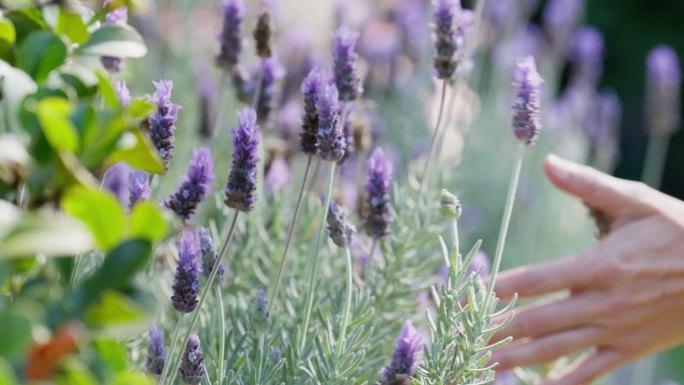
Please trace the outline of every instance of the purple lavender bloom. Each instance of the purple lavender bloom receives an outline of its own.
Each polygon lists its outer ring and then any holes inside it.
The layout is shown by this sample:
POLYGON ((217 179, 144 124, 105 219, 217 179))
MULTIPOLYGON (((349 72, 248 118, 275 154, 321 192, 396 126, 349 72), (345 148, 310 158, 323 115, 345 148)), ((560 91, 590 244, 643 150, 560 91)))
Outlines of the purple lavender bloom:
POLYGON ((335 81, 339 94, 339 99, 343 101, 350 101, 356 99, 362 91, 362 87, 360 81, 358 73, 357 62, 358 55, 355 51, 355 46, 359 36, 358 32, 353 31, 343 24, 338 29, 335 34, 333 53, 335 81))
POLYGON ((543 11, 542 20, 545 28, 551 36, 552 41, 554 45, 555 51, 559 54, 565 54, 569 40, 581 17, 585 4, 585 0, 550 0, 543 11))
POLYGON ((393 63, 401 53, 401 32, 398 26, 390 21, 378 19, 367 22, 363 29, 359 42, 359 51, 364 58, 374 63, 393 63))
POLYGON ((401 31, 404 49, 409 58, 415 62, 420 60, 426 56, 426 47, 422 42, 429 38, 429 13, 424 0, 401 0, 394 10, 393 16, 401 31))
MULTIPOLYGON (((128 10, 126 6, 122 6, 109 11, 106 15, 104 22, 111 25, 125 25, 128 21, 128 10)), ((105 56, 101 58, 101 62, 107 71, 115 73, 119 72, 123 69, 124 58, 105 56)), ((102 4, 105 8, 114 0, 107 0, 102 4)))
POLYGON ((146 366, 150 374, 158 378, 161 376, 166 360, 166 354, 164 344, 164 330, 158 325, 150 327, 148 335, 149 344, 147 349, 146 366))
POLYGON ((282 138, 289 142, 295 138, 300 126, 303 110, 302 106, 297 99, 291 99, 285 103, 283 107, 279 109, 276 120, 278 129, 282 138))
POLYGON ((340 115, 340 106, 338 96, 338 90, 334 84, 326 84, 324 83, 321 88, 316 101, 316 106, 318 113, 318 127, 316 135, 317 143, 316 142, 317 153, 321 158, 327 161, 337 162, 343 157, 346 149, 346 145, 343 130, 339 123, 340 115))
POLYGON ((128 200, 129 210, 137 203, 141 201, 149 199, 151 192, 151 188, 149 182, 149 175, 142 171, 136 170, 129 173, 128 178, 129 202, 128 200))
POLYGON ((273 159, 267 172, 264 178, 265 187, 272 193, 277 193, 282 190, 282 188, 288 184, 290 180, 290 170, 285 160, 282 157, 278 156, 273 159))
POLYGON ((579 29, 574 36, 571 49, 571 59, 574 63, 577 76, 588 81, 593 84, 597 82, 601 76, 602 72, 604 49, 604 43, 603 36, 599 30, 593 27, 586 26, 579 29))
POLYGON ((392 362, 384 368, 381 374, 383 379, 382 385, 399 384, 410 384, 410 378, 416 373, 418 364, 422 358, 422 351, 424 344, 424 340, 423 336, 418 330, 414 328, 410 320, 407 320, 404 325, 397 339, 395 350, 392 357, 392 362))
POLYGON ((660 45, 650 51, 647 60, 646 116, 649 129, 652 134, 659 135, 668 135, 677 131, 680 126, 680 97, 681 75, 680 64, 676 51, 667 45, 660 45))
POLYGON ((375 239, 385 238, 389 234, 389 226, 394 220, 392 213, 390 211, 390 191, 392 175, 392 167, 390 162, 386 159, 382 148, 377 148, 372 154, 368 161, 367 171, 368 181, 365 187, 367 198, 366 196, 367 214, 365 228, 368 235, 375 239))
POLYGON ((304 114, 302 118, 302 131, 300 135, 300 144, 303 152, 310 155, 315 155, 317 152, 317 137, 319 117, 318 110, 316 106, 319 95, 324 84, 327 83, 327 78, 320 70, 316 68, 309 73, 302 83, 301 89, 304 99, 304 114))
POLYGON ((246 107, 238 113, 238 128, 231 128, 234 138, 233 142, 234 146, 232 157, 233 162, 228 181, 223 190, 226 205, 237 210, 247 212, 252 211, 257 199, 255 192, 257 188, 256 183, 256 179, 257 173, 256 166, 259 160, 257 153, 257 149, 259 141, 259 127, 256 122, 257 117, 255 111, 246 107))
POLYGON ((255 328, 259 331, 265 331, 271 324, 271 318, 270 314, 268 301, 266 298, 266 294, 264 290, 258 289, 256 298, 253 309, 253 321, 255 328))
POLYGON ((242 0, 224 0, 223 5, 223 28, 219 38, 220 49, 216 60, 217 64, 225 70, 229 70, 236 66, 242 49, 241 25, 245 15, 245 6, 242 0))
POLYGON ((285 70, 276 56, 273 56, 262 60, 261 67, 261 89, 259 93, 259 98, 256 104, 256 108, 258 120, 261 123, 266 122, 278 98, 278 91, 277 82, 281 80, 285 74, 285 70))
MULTIPOLYGON (((200 248, 202 256, 202 273, 207 280, 212 272, 214 264, 219 256, 216 250, 214 242, 208 229, 203 227, 198 230, 198 235, 200 239, 200 248)), ((222 283, 226 270, 225 266, 222 261, 219 264, 215 279, 213 283, 216 287, 222 283)))
POLYGON ((461 63, 467 30, 469 29, 473 17, 471 12, 462 9, 459 0, 433 0, 433 6, 434 10, 433 19, 435 28, 434 35, 434 42, 436 53, 434 60, 434 65, 439 79, 449 80, 452 79, 458 68, 461 63))
POLYGON ((182 358, 181 364, 179 368, 180 375, 183 382, 188 385, 196 385, 200 383, 204 377, 206 369, 205 369, 203 353, 200 343, 200 339, 196 334, 192 334, 189 338, 184 352, 182 358))
POLYGON ((206 76, 202 76, 198 82, 197 87, 198 98, 200 115, 199 120, 198 131, 200 136, 205 139, 210 139, 213 135, 212 112, 212 102, 214 94, 214 85, 211 79, 206 76))
POLYGON ((181 106, 170 101, 173 86, 173 82, 168 80, 162 80, 154 83, 156 90, 153 96, 153 100, 156 105, 156 111, 148 118, 147 123, 149 131, 150 139, 157 149, 165 165, 168 172, 168 166, 173 156, 174 148, 177 113, 181 106))
POLYGON ((194 150, 186 180, 181 185, 177 192, 167 198, 164 202, 165 206, 172 210, 185 222, 189 220, 195 212, 200 203, 206 198, 211 191, 211 186, 215 179, 213 161, 209 148, 204 147, 194 150))
POLYGON ((200 287, 199 282, 199 275, 201 268, 199 264, 199 260, 201 256, 201 250, 200 241, 195 232, 189 231, 185 231, 181 235, 178 245, 178 262, 172 288, 173 288, 173 294, 171 298, 174 308, 181 313, 190 313, 197 307, 198 301, 198 296, 200 287))
POLYGON ((123 107, 127 107, 131 102, 131 95, 129 90, 125 81, 116 81, 114 84, 114 88, 118 99, 120 103, 123 107))
POLYGON ((131 170, 127 164, 122 162, 118 162, 107 169, 104 178, 103 187, 112 193, 117 199, 122 206, 126 205, 129 198, 129 194, 127 182, 128 177, 131 170))
MULTIPOLYGON (((327 217, 327 233, 335 245, 342 248, 348 247, 351 243, 352 235, 356 230, 354 226, 347 218, 345 213, 340 208, 332 198, 329 205, 329 209, 327 217)), ((321 201, 325 202, 325 196, 323 196, 321 201)))
POLYGON ((352 116, 352 109, 351 105, 346 112, 346 118, 343 119, 344 123, 343 128, 343 134, 345 145, 345 151, 340 163, 344 163, 354 152, 356 150, 355 145, 355 141, 353 124, 351 116, 352 116))
POLYGON ((512 107, 513 111, 513 121, 512 125, 516 138, 527 145, 534 145, 541 129, 540 116, 540 87, 543 82, 543 80, 537 71, 533 56, 528 56, 518 61, 515 77, 515 85, 517 92, 517 96, 512 107))

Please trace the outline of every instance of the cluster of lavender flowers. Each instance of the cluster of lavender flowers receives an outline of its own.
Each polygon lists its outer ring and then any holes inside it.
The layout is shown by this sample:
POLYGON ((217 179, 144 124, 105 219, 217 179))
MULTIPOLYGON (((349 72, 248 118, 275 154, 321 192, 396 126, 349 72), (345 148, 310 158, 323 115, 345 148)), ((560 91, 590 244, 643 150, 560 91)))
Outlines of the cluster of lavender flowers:
POLYGON ((473 17, 472 12, 461 8, 460 0, 434 0, 433 4, 434 10, 434 23, 435 27, 434 36, 435 52, 434 65, 438 79, 450 80, 453 78, 463 59, 467 31, 470 27, 473 17))
POLYGON ((213 160, 209 148, 200 148, 194 150, 187 177, 176 192, 164 201, 165 206, 175 212, 178 217, 187 222, 194 214, 200 203, 208 196, 211 191, 211 186, 215 179, 213 160))
POLYGON ((147 119, 146 126, 151 141, 158 151, 168 172, 169 163, 173 157, 175 143, 175 132, 176 128, 177 114, 181 106, 170 101, 173 87, 173 82, 166 80, 162 80, 154 83, 156 90, 153 96, 153 100, 156 105, 156 109, 152 115, 147 119))

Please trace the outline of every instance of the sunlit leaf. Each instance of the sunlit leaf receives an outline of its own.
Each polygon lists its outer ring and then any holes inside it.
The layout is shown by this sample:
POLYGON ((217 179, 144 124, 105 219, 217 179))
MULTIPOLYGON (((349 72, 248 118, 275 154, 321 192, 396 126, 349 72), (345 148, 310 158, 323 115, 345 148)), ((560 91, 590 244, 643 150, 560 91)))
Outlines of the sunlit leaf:
POLYGON ((73 152, 79 149, 79 141, 77 129, 70 120, 70 116, 72 111, 70 104, 66 99, 55 97, 48 97, 39 102, 37 110, 37 115, 48 142, 56 149, 73 152))
POLYGON ((117 96, 114 88, 109 78, 101 72, 99 71, 97 72, 98 82, 98 89, 106 106, 113 109, 120 108, 121 106, 117 96))
POLYGON ((105 162, 107 164, 113 164, 122 160, 135 168, 151 173, 162 174, 165 170, 164 164, 156 149, 141 132, 137 129, 132 132, 124 135, 121 140, 121 148, 113 152, 105 162))
POLYGON ((125 228, 125 214, 115 197, 108 193, 79 187, 77 187, 68 191, 62 201, 62 207, 66 212, 83 221, 90 229, 95 239, 97 246, 103 250, 108 250, 117 245, 123 236, 125 228))
POLYGON ((95 348, 101 360, 105 362, 109 368, 117 372, 126 370, 128 360, 126 348, 115 339, 106 339, 102 338, 94 341, 95 348))
POLYGON ((139 372, 126 372, 117 374, 107 385, 147 385, 154 384, 155 380, 150 376, 146 374, 139 372))
POLYGON ((80 44, 84 42, 88 39, 89 35, 87 28, 82 18, 79 14, 69 11, 60 7, 59 12, 58 21, 56 31, 69 37, 70 40, 74 43, 80 44))
POLYGON ((103 327, 111 325, 121 324, 135 322, 144 319, 144 310, 139 307, 136 303, 124 295, 107 289, 102 295, 98 301, 89 306, 86 312, 85 320, 88 325, 94 327, 103 327))
POLYGON ((0 357, 0 385, 17 385, 19 384, 13 371, 10 365, 4 358, 0 357))
POLYGON ((143 238, 152 241, 157 241, 163 239, 167 231, 167 223, 156 205, 150 202, 140 202, 134 206, 129 218, 128 235, 133 238, 143 238))
POLYGON ((85 44, 76 50, 76 55, 85 55, 138 58, 143 56, 147 53, 147 49, 140 35, 132 27, 125 25, 104 25, 93 33, 85 44))

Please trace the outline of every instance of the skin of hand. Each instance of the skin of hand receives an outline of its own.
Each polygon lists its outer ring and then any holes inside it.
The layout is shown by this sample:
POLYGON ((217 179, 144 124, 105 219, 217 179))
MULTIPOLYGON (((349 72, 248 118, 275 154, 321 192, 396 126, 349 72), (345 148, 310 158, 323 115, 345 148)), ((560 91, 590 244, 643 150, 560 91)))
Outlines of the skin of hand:
POLYGON ((517 309, 511 322, 494 336, 494 342, 513 335, 513 342, 493 352, 492 362, 500 362, 496 371, 549 362, 566 355, 584 352, 561 376, 544 381, 542 385, 586 385, 601 375, 650 354, 684 343, 684 203, 637 182, 618 179, 587 167, 549 155, 544 165, 547 176, 558 188, 584 201, 587 205, 602 210, 611 220, 610 233, 588 249, 566 258, 535 265, 516 268, 501 274, 495 284, 495 292, 501 300, 509 300, 516 292, 522 299, 564 292, 566 296, 527 305, 517 309))

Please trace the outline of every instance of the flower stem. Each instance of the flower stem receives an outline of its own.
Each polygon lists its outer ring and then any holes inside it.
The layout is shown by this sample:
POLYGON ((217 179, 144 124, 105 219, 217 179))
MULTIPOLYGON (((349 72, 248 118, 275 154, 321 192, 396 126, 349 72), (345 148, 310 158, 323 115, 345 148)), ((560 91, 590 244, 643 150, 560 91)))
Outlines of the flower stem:
POLYGON ((458 219, 454 218, 452 221, 453 245, 453 251, 456 257, 452 259, 452 264, 454 260, 456 262, 455 271, 459 271, 464 268, 461 254, 460 253, 460 245, 458 229, 458 219))
POLYGON ((488 287, 488 294, 485 301, 488 302, 493 292, 496 279, 500 266, 509 226, 521 171, 526 146, 520 142, 518 150, 517 158, 509 186, 503 217, 501 222, 499 234, 488 287))
POLYGON ((363 274, 364 272, 364 282, 369 283, 371 282, 371 278, 373 266, 372 261, 374 254, 376 248, 378 243, 377 239, 374 238, 372 242, 371 248, 365 264, 363 274))
MULTIPOLYGON (((164 365, 160 379, 159 384, 163 384, 167 377, 169 373, 169 368, 174 356, 180 334, 182 324, 185 319, 185 315, 186 314, 182 313, 179 318, 174 329, 173 334, 172 341, 170 346, 169 353, 166 363, 164 365)), ((181 345, 181 352, 183 347, 181 345)))
MULTIPOLYGON (((230 226, 230 229, 218 257, 214 263, 211 273, 207 280, 205 287, 202 289, 199 300, 182 341, 181 347, 186 344, 199 317, 203 303, 205 302, 207 295, 211 288, 216 277, 221 262, 225 255, 234 235, 238 217, 240 212, 236 210, 230 226)), ((172 385, 181 362, 179 355, 175 360, 169 383, 172 385)), ((160 381, 159 385, 164 385, 164 381, 160 381)))
POLYGON ((271 294, 268 302, 273 306, 276 294, 278 291, 290 245, 297 222, 297 218, 300 210, 303 196, 312 162, 313 156, 309 154, 301 187, 299 193, 294 213, 283 252, 280 262, 276 277, 271 288, 271 294))
POLYGON ((307 295, 307 304, 305 312, 303 327, 301 332, 300 343, 298 344, 300 351, 304 348, 306 341, 306 337, 308 333, 308 329, 314 300, 315 292, 316 270, 318 262, 318 257, 320 248, 323 238, 325 225, 329 209, 330 202, 334 185, 335 171, 337 162, 330 162, 330 165, 328 179, 328 184, 325 197, 322 219, 319 225, 319 229, 315 245, 312 253, 310 253, 309 270, 309 279, 307 295))
POLYGON ((228 86, 228 72, 224 69, 221 70, 221 74, 218 93, 215 107, 216 111, 214 118, 214 128, 212 131, 212 136, 217 134, 219 132, 222 123, 224 119, 225 108, 223 106, 228 86))
POLYGON ((650 137, 648 143, 645 161, 642 176, 642 182, 655 189, 659 189, 661 185, 670 140, 670 136, 666 134, 667 135, 655 135, 650 137))
POLYGON ((445 102, 448 84, 446 80, 443 80, 442 88, 439 105, 439 110, 435 127, 431 140, 427 160, 425 164, 422 176, 423 177, 420 188, 419 192, 419 196, 422 196, 425 191, 429 182, 429 173, 431 164, 433 160, 434 149, 439 132, 444 113, 445 102))
POLYGON ((353 280, 352 269, 353 270, 351 252, 348 244, 345 248, 346 262, 347 283, 346 301, 340 329, 340 335, 338 339, 336 351, 336 357, 339 358, 345 343, 346 332, 349 322, 353 292, 352 291, 353 280))
POLYGON ((220 317, 220 324, 221 328, 219 336, 220 339, 219 344, 218 367, 218 377, 217 384, 220 385, 223 383, 224 370, 225 346, 225 333, 226 329, 225 318, 225 313, 223 299, 220 287, 218 284, 216 287, 216 292, 217 300, 219 305, 220 317))

